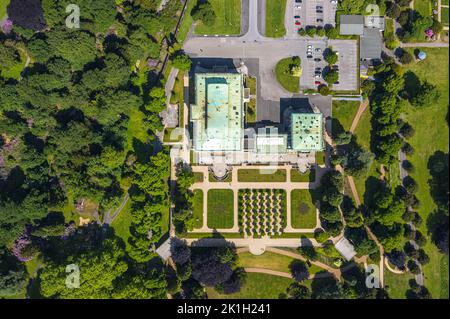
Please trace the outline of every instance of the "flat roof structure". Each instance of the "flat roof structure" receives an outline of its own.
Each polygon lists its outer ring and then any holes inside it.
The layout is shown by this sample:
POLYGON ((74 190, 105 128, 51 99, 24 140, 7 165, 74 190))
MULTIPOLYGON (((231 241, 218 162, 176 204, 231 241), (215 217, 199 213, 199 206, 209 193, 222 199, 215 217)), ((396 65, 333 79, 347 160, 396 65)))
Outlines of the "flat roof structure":
POLYGON ((364 28, 364 32, 360 39, 360 60, 366 60, 381 59, 382 47, 383 40, 382 35, 380 29, 376 28, 364 28))
POLYGON ((286 134, 279 134, 277 129, 273 127, 267 127, 258 130, 258 134, 255 135, 255 151, 260 154, 283 154, 287 153, 288 138, 286 134))
POLYGON ((323 113, 292 113, 291 116, 291 146, 293 150, 300 152, 321 151, 324 149, 323 129, 323 113))
POLYGON ((382 16, 364 16, 364 26, 368 28, 376 28, 382 31, 386 30, 385 29, 385 18, 382 16))
POLYGON ((336 250, 348 261, 350 261, 356 254, 356 252, 353 245, 344 237, 342 237, 335 245, 336 250))
POLYGON ((195 90, 196 104, 191 104, 190 115, 193 126, 193 148, 197 151, 240 151, 243 147, 243 75, 238 73, 197 73, 195 76, 195 90))
POLYGON ((340 34, 343 35, 362 35, 364 30, 364 17, 361 15, 340 15, 340 34))

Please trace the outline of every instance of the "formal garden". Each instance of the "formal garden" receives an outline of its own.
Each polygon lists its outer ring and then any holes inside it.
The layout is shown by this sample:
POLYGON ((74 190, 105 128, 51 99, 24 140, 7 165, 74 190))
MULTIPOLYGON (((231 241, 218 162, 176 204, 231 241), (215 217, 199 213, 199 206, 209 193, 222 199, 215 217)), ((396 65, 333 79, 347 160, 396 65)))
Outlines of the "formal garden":
POLYGON ((270 189, 247 189, 239 191, 239 207, 240 209, 239 220, 241 228, 245 236, 256 238, 259 238, 263 236, 270 236, 270 237, 282 234, 286 223, 286 194, 284 190, 270 189))
POLYGON ((317 213, 316 208, 313 197, 316 197, 313 190, 303 189, 299 189, 291 191, 291 227, 298 229, 312 229, 316 228, 317 224, 317 213))
POLYGON ((208 215, 207 224, 209 228, 214 229, 228 229, 233 227, 234 221, 233 191, 225 189, 212 189, 208 191, 208 215))

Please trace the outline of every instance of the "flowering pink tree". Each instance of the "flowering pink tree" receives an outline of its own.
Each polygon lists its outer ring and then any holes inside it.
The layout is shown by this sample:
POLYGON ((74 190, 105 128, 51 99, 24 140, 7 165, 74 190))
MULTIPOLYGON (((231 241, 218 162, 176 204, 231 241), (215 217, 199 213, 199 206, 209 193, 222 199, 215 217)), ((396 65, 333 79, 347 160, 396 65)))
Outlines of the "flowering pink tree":
POLYGON ((432 38, 434 35, 434 33, 432 29, 430 28, 431 29, 427 29, 425 32, 425 33, 428 38, 432 38))
POLYGON ((7 18, 3 20, 1 24, 1 28, 3 32, 3 33, 8 34, 10 33, 13 27, 13 22, 9 19, 7 18))

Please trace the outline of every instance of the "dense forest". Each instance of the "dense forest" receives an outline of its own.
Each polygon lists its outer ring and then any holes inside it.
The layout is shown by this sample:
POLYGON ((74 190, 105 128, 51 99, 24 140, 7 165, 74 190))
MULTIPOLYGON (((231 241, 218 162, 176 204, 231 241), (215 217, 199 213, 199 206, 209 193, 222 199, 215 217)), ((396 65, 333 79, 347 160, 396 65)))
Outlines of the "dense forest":
POLYGON ((1 283, 1 295, 13 295, 23 288, 26 274, 20 262, 10 266, 12 254, 25 263, 39 255, 46 265, 40 272, 40 295, 47 297, 80 297, 85 294, 94 297, 165 297, 165 279, 157 269, 160 265, 155 260, 154 244, 160 241, 169 226, 163 224, 169 209, 169 164, 168 151, 160 146, 155 133, 163 128, 158 114, 165 106, 162 71, 166 56, 176 51, 176 41, 173 34, 184 7, 184 1, 170 0, 161 9, 157 0, 116 1, 112 0, 42 0, 10 1, 8 12, 10 28, 0 34, 0 236, 2 275, 11 279, 1 283), (90 276, 99 278, 99 285, 90 291, 72 290, 69 295, 55 280, 66 274, 64 268, 68 261, 75 261, 90 269, 90 276), (101 226, 103 219, 120 206, 127 192, 131 196, 131 213, 130 238, 126 244, 116 236, 111 228, 101 226), (78 229, 74 213, 87 207, 95 207, 97 223, 78 229), (67 28, 66 6, 74 3, 80 7, 80 28, 67 28), (136 288, 142 284, 149 289, 143 291, 136 288))

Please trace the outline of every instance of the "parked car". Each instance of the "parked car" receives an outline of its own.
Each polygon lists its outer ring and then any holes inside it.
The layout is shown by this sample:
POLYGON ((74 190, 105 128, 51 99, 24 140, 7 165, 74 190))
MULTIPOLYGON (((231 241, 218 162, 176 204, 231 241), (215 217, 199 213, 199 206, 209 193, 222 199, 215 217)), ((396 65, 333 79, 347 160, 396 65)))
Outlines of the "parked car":
POLYGON ((321 75, 321 71, 315 71, 315 75, 321 75))
POLYGON ((316 74, 315 73, 314 78, 318 79, 319 77, 320 79, 320 75, 316 74))
POLYGON ((299 26, 300 24, 301 26, 301 22, 297 20, 296 22, 295 20, 295 25, 299 26))
POLYGON ((321 10, 324 8, 321 6, 316 6, 316 10, 321 10))
POLYGON ((301 5, 297 4, 293 7, 295 7, 295 9, 301 9, 301 5))
POLYGON ((319 81, 315 81, 315 85, 321 85, 321 82, 319 81))
POLYGON ((307 45, 308 50, 309 49, 312 49, 312 45, 307 45))
POLYGON ((315 52, 320 53, 322 52, 322 49, 318 48, 317 49, 316 47, 315 52))
POLYGON ((316 62, 320 62, 322 60, 319 58, 314 58, 315 63, 316 62))
POLYGON ((313 56, 309 54, 307 56, 308 60, 309 59, 313 58, 313 56))
POLYGON ((295 0, 295 3, 302 3, 302 0, 295 0))
POLYGON ((294 19, 300 19, 300 15, 296 15, 295 14, 294 19))
POLYGON ((323 13, 323 11, 321 10, 316 10, 316 13, 323 13))
POLYGON ((339 70, 339 66, 337 65, 333 65, 332 68, 334 70, 339 70))
POLYGON ((323 69, 319 67, 317 67, 316 66, 315 71, 320 71, 323 69))
POLYGON ((341 82, 337 81, 333 84, 339 84, 341 82))
POLYGON ((322 23, 323 21, 324 20, 319 18, 317 19, 316 20, 317 23, 322 23))

